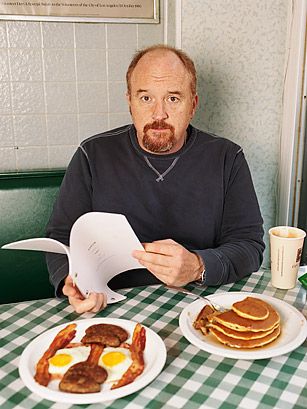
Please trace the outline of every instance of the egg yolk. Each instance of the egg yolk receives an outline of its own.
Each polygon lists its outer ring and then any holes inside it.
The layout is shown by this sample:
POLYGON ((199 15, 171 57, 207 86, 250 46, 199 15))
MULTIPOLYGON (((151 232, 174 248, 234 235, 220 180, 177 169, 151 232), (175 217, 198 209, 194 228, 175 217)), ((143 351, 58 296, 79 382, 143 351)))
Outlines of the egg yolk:
POLYGON ((58 367, 62 367, 68 364, 72 361, 72 357, 70 355, 66 354, 58 354, 49 359, 49 363, 53 365, 58 367))
POLYGON ((126 359, 126 355, 121 352, 110 352, 103 355, 101 359, 104 364, 109 367, 112 367, 119 364, 125 360, 126 359))

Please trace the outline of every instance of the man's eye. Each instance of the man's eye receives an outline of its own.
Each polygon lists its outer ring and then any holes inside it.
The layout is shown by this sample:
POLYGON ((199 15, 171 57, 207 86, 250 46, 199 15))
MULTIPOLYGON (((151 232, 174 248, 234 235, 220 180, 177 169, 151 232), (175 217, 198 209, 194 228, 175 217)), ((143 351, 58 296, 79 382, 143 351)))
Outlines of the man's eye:
POLYGON ((178 102, 179 100, 179 98, 175 96, 169 96, 168 99, 169 101, 175 103, 173 102, 178 102))
POLYGON ((149 102, 150 101, 150 97, 145 95, 146 96, 142 96, 141 99, 141 100, 145 102, 149 102))

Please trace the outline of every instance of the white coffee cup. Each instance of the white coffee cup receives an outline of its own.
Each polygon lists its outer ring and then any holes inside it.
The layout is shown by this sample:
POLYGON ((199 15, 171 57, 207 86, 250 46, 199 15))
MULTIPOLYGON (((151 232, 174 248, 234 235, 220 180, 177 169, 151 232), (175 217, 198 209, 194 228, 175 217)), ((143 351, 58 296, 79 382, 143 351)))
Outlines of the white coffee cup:
POLYGON ((271 266, 271 280, 273 286, 280 289, 290 289, 296 286, 299 266, 302 253, 303 245, 306 234, 304 230, 295 227, 285 226, 277 226, 272 228, 269 230, 270 242, 271 266))

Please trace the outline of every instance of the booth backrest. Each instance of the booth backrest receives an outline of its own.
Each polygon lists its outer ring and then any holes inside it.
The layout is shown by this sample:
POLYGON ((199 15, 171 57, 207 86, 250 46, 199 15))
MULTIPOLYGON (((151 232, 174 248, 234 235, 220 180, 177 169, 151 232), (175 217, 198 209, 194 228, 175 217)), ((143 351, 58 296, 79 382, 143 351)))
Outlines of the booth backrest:
MULTIPOLYGON (((16 173, 6 173, 0 174, 0 247, 10 242, 37 237, 44 237, 47 222, 48 222, 57 193, 65 172, 64 170, 52 170, 48 171, 39 171, 16 173)), ((55 292, 49 281, 44 253, 38 251, 18 250, 8 250, 0 249, 0 303, 19 302, 19 301, 53 297, 55 292)))

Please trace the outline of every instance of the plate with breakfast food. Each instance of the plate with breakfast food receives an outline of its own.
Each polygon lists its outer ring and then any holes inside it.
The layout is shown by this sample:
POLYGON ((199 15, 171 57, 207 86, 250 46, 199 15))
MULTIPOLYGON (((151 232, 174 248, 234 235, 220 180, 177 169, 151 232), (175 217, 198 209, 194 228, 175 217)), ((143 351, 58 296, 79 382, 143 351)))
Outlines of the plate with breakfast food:
POLYGON ((307 336, 307 322, 302 313, 284 301, 266 295, 244 292, 230 292, 228 293, 220 293, 207 296, 212 305, 204 300, 198 300, 185 307, 181 313, 179 320, 180 329, 186 339, 194 345, 207 352, 228 358, 252 360, 270 358, 288 353, 292 351, 303 343, 307 336), (225 310, 221 311, 214 310, 214 304, 223 306, 225 310))
POLYGON ((76 404, 85 404, 109 401, 126 396, 139 390, 147 385, 157 377, 163 368, 166 360, 166 347, 159 335, 149 328, 136 322, 122 319, 104 318, 95 318, 76 321, 60 325, 41 334, 28 344, 22 353, 19 365, 19 373, 22 380, 29 389, 41 397, 56 402, 76 404))

